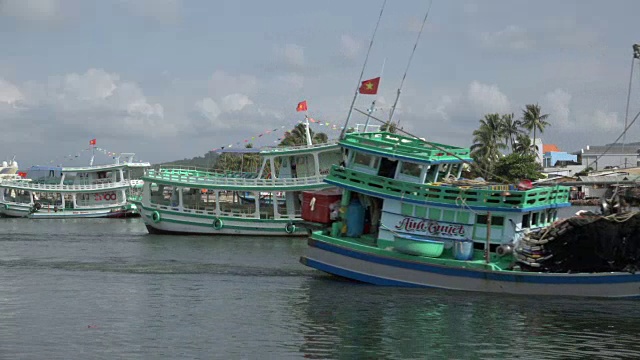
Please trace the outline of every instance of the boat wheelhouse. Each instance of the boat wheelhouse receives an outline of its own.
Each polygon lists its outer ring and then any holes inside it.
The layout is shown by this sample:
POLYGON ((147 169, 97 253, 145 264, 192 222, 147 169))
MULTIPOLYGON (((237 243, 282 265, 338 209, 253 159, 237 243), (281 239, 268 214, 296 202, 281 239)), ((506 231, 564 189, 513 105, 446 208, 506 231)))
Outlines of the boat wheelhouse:
POLYGON ((239 154, 252 153, 260 162, 260 167, 254 172, 208 171, 184 167, 163 167, 148 170, 143 178, 144 184, 140 204, 143 220, 150 233, 182 234, 307 236, 307 231, 295 225, 301 218, 301 207, 302 191, 331 187, 324 180, 331 166, 342 161, 341 151, 336 142, 321 144, 268 148, 260 150, 243 149, 239 154))
POLYGON ((524 294, 604 296, 640 296, 640 276, 623 271, 570 273, 544 271, 536 266, 536 259, 553 256, 544 251, 545 244, 566 231, 558 227, 558 208, 569 206, 569 187, 556 185, 536 187, 525 181, 518 184, 497 184, 460 178, 463 165, 470 160, 470 149, 450 146, 385 132, 347 134, 340 144, 348 154, 345 166, 334 165, 325 182, 343 189, 340 205, 340 218, 324 230, 314 232, 309 240, 309 250, 301 259, 302 264, 336 275, 374 284, 524 294))
POLYGON ((82 167, 52 167, 34 166, 27 173, 28 179, 5 179, 0 182, 0 213, 5 216, 12 217, 47 218, 107 217, 119 217, 123 216, 131 211, 128 206, 126 194, 130 186, 129 180, 125 178, 125 172, 126 164, 106 165, 82 167))

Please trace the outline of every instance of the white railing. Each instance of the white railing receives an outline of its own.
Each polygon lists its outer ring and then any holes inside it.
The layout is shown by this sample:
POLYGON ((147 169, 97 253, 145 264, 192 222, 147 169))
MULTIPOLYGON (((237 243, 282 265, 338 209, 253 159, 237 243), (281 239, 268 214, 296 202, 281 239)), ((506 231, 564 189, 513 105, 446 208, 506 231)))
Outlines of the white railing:
POLYGON ((97 190, 95 191, 106 190, 111 190, 129 187, 130 184, 128 180, 112 183, 90 184, 74 184, 70 185, 50 184, 46 184, 34 183, 30 181, 21 181, 9 180, 9 181, 0 181, 0 187, 7 187, 35 191, 63 191, 67 192, 78 191, 97 190))
POLYGON ((263 187, 282 188, 299 186, 324 184, 323 180, 326 176, 316 176, 292 178, 272 178, 268 179, 256 178, 213 177, 204 177, 158 172, 150 170, 147 175, 151 179, 183 184, 225 187, 263 187))

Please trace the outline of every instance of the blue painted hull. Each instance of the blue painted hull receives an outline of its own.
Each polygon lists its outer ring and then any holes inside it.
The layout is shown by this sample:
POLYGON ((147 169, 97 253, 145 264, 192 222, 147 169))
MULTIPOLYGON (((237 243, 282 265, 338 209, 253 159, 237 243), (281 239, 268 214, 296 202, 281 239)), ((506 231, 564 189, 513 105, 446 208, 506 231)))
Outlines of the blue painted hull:
POLYGON ((479 269, 463 268, 463 261, 459 267, 431 264, 417 256, 415 261, 404 260, 393 256, 392 250, 388 256, 340 246, 320 240, 310 239, 308 253, 300 259, 303 264, 322 271, 339 276, 376 285, 410 287, 430 287, 457 290, 530 295, 576 296, 597 297, 640 297, 640 274, 622 273, 571 274, 563 273, 542 273, 479 269))

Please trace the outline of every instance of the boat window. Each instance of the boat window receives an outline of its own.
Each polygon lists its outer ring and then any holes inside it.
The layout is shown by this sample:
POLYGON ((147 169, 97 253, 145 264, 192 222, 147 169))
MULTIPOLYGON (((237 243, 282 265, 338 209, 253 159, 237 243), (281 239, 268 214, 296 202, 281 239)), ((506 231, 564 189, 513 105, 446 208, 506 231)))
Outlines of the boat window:
POLYGON ((419 177, 421 173, 422 167, 421 165, 415 163, 407 162, 402 162, 400 173, 404 175, 407 175, 415 177, 419 177))
POLYGON ((535 212, 533 213, 532 214, 531 221, 531 225, 533 226, 537 226, 538 224, 539 217, 539 213, 535 212))
POLYGON ((526 228, 530 227, 530 214, 528 213, 526 214, 524 214, 522 220, 522 228, 526 228))
POLYGON ((371 159, 372 158, 370 155, 357 152, 355 154, 354 161, 356 164, 365 166, 370 167, 371 159))
POLYGON ((438 171, 438 165, 432 165, 428 170, 427 175, 425 179, 425 183, 430 183, 435 181, 436 175, 438 171))
POLYGON ((380 167, 378 173, 379 176, 383 176, 389 178, 394 178, 398 162, 397 160, 390 160, 386 158, 382 158, 381 162, 380 163, 380 167))
MULTIPOLYGON (((492 216, 491 218, 492 222, 491 226, 503 226, 504 224, 504 217, 500 216, 492 216)), ((486 215, 476 215, 476 223, 481 224, 487 224, 488 216, 486 215)))

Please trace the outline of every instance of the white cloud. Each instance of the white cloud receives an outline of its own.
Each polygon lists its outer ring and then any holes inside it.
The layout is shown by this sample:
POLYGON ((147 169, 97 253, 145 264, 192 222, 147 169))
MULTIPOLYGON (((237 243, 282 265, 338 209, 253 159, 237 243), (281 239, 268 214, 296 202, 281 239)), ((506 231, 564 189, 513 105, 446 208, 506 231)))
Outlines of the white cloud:
POLYGON ((513 25, 511 25, 501 30, 493 32, 484 32, 480 34, 481 45, 491 48, 504 48, 516 50, 524 50, 533 47, 534 43, 524 28, 513 25))
MULTIPOLYGON (((90 69, 83 74, 72 73, 61 76, 52 76, 45 82, 32 82, 25 84, 21 101, 24 114, 37 114, 39 118, 48 118, 47 125, 60 134, 67 132, 75 133, 98 129, 112 135, 129 137, 143 134, 155 136, 167 135, 175 131, 175 124, 164 122, 164 109, 161 104, 150 102, 137 84, 121 80, 117 73, 108 73, 101 69, 90 69)), ((14 118, 4 120, 23 124, 33 119, 14 118)))
POLYGON ((474 81, 469 85, 468 94, 468 99, 470 103, 476 110, 482 114, 491 113, 511 113, 511 105, 506 95, 500 91, 497 85, 488 85, 480 83, 478 81, 474 81))
POLYGON ((221 100, 223 111, 228 112, 236 112, 241 110, 247 106, 254 104, 246 95, 242 94, 234 93, 236 94, 231 94, 224 97, 221 100))
POLYGON ((1 78, 0 79, 0 103, 4 103, 13 105, 13 104, 24 99, 24 96, 17 86, 1 78))
POLYGON ((596 110, 591 117, 587 119, 591 128, 596 129, 610 131, 613 129, 620 129, 621 133, 624 125, 618 122, 618 114, 615 112, 607 112, 600 110, 596 110))
POLYGON ((276 53, 279 58, 287 65, 294 67, 300 67, 304 66, 305 62, 304 53, 304 48, 299 45, 290 43, 285 45, 284 47, 276 48, 276 53))
POLYGON ((7 16, 16 18, 20 20, 31 22, 45 22, 58 19, 61 15, 59 0, 2 0, 0 3, 0 16, 7 16))
POLYGON ((123 5, 133 14, 138 16, 147 17, 166 24, 170 24, 178 22, 181 16, 182 4, 182 0, 120 0, 123 5))
POLYGON ((350 60, 357 59, 359 54, 362 47, 360 43, 352 37, 348 35, 344 34, 341 37, 341 52, 344 57, 350 60))
POLYGON ((304 76, 294 73, 290 73, 282 75, 276 76, 274 80, 273 88, 282 88, 286 91, 290 91, 299 90, 303 88, 304 84, 304 76))
POLYGON ((196 103, 195 106, 199 113, 212 122, 215 122, 222 111, 218 105, 213 99, 209 98, 204 98, 196 103))
POLYGON ((255 76, 242 74, 235 76, 220 70, 216 70, 211 77, 209 84, 209 92, 214 98, 218 98, 227 95, 235 93, 250 94, 254 93, 258 87, 258 80, 255 76))
POLYGON ((549 113, 549 123, 555 128, 566 130, 571 128, 572 124, 570 120, 570 104, 572 96, 566 91, 562 89, 557 89, 544 95, 541 103, 541 107, 545 113, 549 113))

